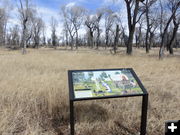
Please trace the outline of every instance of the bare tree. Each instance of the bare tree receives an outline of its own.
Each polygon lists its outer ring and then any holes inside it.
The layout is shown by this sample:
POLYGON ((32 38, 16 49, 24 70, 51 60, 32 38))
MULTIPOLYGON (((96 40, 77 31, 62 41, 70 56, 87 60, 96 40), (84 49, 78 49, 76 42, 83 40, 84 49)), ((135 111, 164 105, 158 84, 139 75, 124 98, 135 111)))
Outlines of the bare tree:
POLYGON ((56 31, 58 24, 57 20, 53 17, 51 17, 51 22, 50 26, 51 24, 51 29, 52 33, 51 34, 52 44, 55 49, 56 49, 57 43, 57 38, 56 31))
MULTIPOLYGON (((69 31, 67 32, 69 33, 71 40, 71 49, 73 49, 74 40, 74 36, 76 36, 75 45, 76 45, 76 49, 78 49, 78 40, 79 36, 78 32, 81 27, 83 23, 84 13, 85 15, 85 9, 83 7, 75 5, 71 7, 69 7, 66 5, 61 8, 61 11, 64 18, 64 22, 65 32, 69 31)), ((68 37, 66 34, 66 38, 68 37)))
POLYGON ((162 31, 163 25, 163 15, 164 11, 162 3, 162 0, 159 0, 160 10, 160 35, 162 38, 163 29, 162 31))
POLYGON ((144 18, 143 17, 139 20, 138 25, 137 27, 136 25, 135 35, 136 43, 136 47, 140 48, 140 47, 142 44, 142 39, 143 41, 142 36, 142 30, 144 23, 144 18))
MULTIPOLYGON (((111 11, 113 10, 109 10, 105 12, 108 12, 107 17, 105 13, 105 33, 106 47, 109 46, 110 32, 113 33, 114 37, 113 37, 115 40, 117 33, 117 24, 118 26, 118 30, 119 32, 118 31, 119 36, 118 37, 119 39, 122 34, 123 36, 123 31, 121 33, 119 33, 120 27, 124 30, 124 26, 122 24, 121 17, 119 13, 115 12, 111 11), (115 30, 113 28, 114 26, 115 30)), ((121 41, 123 38, 122 36, 121 41)), ((116 40, 118 41, 120 39, 116 40)), ((115 43, 117 44, 119 42, 115 43)), ((114 42, 113 45, 115 42, 114 40, 114 42)))
POLYGON ((31 30, 29 35, 28 33, 28 23, 30 22, 30 18, 32 14, 32 11, 31 6, 29 0, 19 0, 20 7, 19 5, 18 10, 19 14, 22 27, 22 32, 21 36, 22 34, 21 44, 22 50, 22 54, 25 54, 26 52, 27 43, 31 37, 31 30))
POLYGON ((11 30, 10 28, 11 42, 10 43, 12 48, 14 48, 19 47, 20 37, 20 33, 19 32, 20 30, 18 25, 15 25, 11 30))
POLYGON ((90 45, 92 49, 94 45, 93 41, 94 39, 93 40, 94 34, 94 32, 96 28, 95 27, 96 16, 94 15, 87 15, 86 18, 85 25, 87 26, 88 30, 88 45, 90 48, 90 45))
POLYGON ((8 21, 10 12, 10 8, 11 9, 13 8, 9 0, 1 0, 0 3, 0 44, 3 45, 1 44, 5 45, 6 44, 6 40, 7 26, 8 21))
POLYGON ((96 48, 97 50, 100 44, 100 35, 102 31, 100 27, 100 22, 102 18, 104 13, 104 9, 98 9, 95 14, 88 14, 86 17, 86 19, 85 24, 88 29, 88 33, 87 31, 88 37, 88 45, 92 47, 92 49, 95 44, 96 46, 96 48), (94 40, 94 36, 96 33, 96 40, 95 38, 94 40), (95 42, 93 41, 95 40, 95 42))
POLYGON ((33 34, 34 46, 32 47, 37 48, 39 47, 40 39, 40 35, 43 29, 43 20, 39 17, 34 17, 32 23, 33 21, 33 34))
POLYGON ((156 1, 157 0, 146 0, 144 6, 145 4, 145 10, 146 24, 146 38, 145 42, 146 46, 146 53, 149 53, 150 45, 150 38, 149 40, 150 32, 150 27, 152 26, 151 19, 152 19, 150 15, 151 13, 151 8, 156 1))
POLYGON ((159 52, 159 57, 160 59, 163 58, 164 54, 165 42, 165 37, 167 34, 168 29, 170 25, 170 24, 175 16, 176 16, 176 13, 180 6, 180 1, 178 0, 169 0, 167 4, 169 5, 171 3, 168 3, 172 1, 171 10, 172 11, 169 18, 166 23, 165 27, 162 34, 161 44, 159 52))
POLYGON ((75 34, 76 33, 72 31, 74 31, 74 27, 70 20, 69 21, 68 16, 66 10, 66 6, 62 6, 61 9, 61 11, 63 16, 64 22, 64 26, 66 27, 64 27, 68 32, 69 35, 71 39, 70 43, 71 49, 72 50, 73 50, 74 38, 75 34))
POLYGON ((108 45, 109 47, 109 33, 111 28, 113 24, 114 16, 114 12, 110 9, 107 8, 105 11, 105 49, 106 49, 108 45))
POLYGON ((158 19, 157 16, 153 18, 152 18, 150 22, 150 28, 149 33, 150 31, 149 40, 149 47, 151 48, 152 45, 154 45, 154 39, 155 41, 154 37, 155 39, 155 33, 156 35, 155 31, 156 32, 159 25, 158 19))
POLYGON ((65 44, 66 48, 66 50, 69 44, 69 35, 67 26, 65 22, 63 24, 64 28, 63 26, 63 36, 65 40, 65 44))
POLYGON ((100 42, 100 37, 101 31, 100 26, 100 22, 104 13, 103 9, 99 9, 99 11, 98 9, 95 17, 96 19, 95 20, 95 24, 94 22, 95 26, 94 26, 97 31, 96 45, 96 49, 98 49, 100 42))
POLYGON ((6 17, 5 10, 2 8, 0 8, 0 43, 3 44, 4 44, 4 39, 5 27, 6 17))
MULTIPOLYGON (((173 25, 174 28, 172 30, 172 34, 170 38, 170 40, 167 44, 167 49, 171 55, 172 53, 173 55, 173 47, 175 43, 176 37, 178 30, 180 22, 180 16, 179 11, 177 12, 176 13, 173 17, 173 23, 174 27, 173 25)), ((175 0, 170 0, 168 6, 169 4, 169 8, 172 13, 173 11, 173 9, 176 4, 177 1, 175 0)))
POLYGON ((116 32, 114 42, 114 46, 113 47, 114 53, 116 53, 118 41, 119 41, 119 33, 120 29, 118 23, 116 26, 116 32))
POLYGON ((79 38, 78 40, 79 37, 78 32, 81 27, 81 26, 83 23, 83 21, 82 21, 84 18, 85 13, 85 9, 83 7, 77 6, 73 6, 70 11, 71 17, 73 18, 70 19, 74 27, 76 35, 76 49, 78 49, 78 42, 79 38))
POLYGON ((137 23, 140 20, 141 16, 145 13, 145 9, 143 12, 140 12, 140 2, 142 2, 145 0, 125 0, 127 12, 128 23, 129 33, 128 41, 127 46, 127 54, 131 55, 132 53, 133 37, 134 37, 135 27, 137 23))
POLYGON ((52 44, 51 39, 52 38, 48 38, 47 40, 47 44, 50 45, 52 44))
POLYGON ((163 28, 164 28, 166 24, 165 25, 166 21, 166 14, 165 10, 166 12, 165 7, 166 5, 164 4, 168 1, 164 0, 159 0, 160 12, 159 17, 160 15, 159 20, 160 24, 159 22, 160 33, 160 37, 162 38, 163 32, 163 28))
POLYGON ((45 37, 46 26, 44 22, 42 22, 42 36, 43 34, 42 41, 42 45, 45 46, 46 44, 46 35, 45 37))

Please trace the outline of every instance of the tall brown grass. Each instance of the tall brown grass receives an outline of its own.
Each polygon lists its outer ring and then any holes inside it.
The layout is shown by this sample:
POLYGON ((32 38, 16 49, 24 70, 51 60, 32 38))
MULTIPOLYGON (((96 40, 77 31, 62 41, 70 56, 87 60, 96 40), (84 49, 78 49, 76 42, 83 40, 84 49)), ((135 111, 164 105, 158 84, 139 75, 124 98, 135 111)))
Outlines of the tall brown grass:
MULTIPOLYGON (((132 56, 126 56, 125 53, 120 51, 117 55, 113 55, 106 51, 94 51, 87 49, 81 49, 78 51, 67 51, 48 49, 33 50, 29 49, 27 55, 21 55, 19 51, 9 51, 0 49, 0 54, 0 116, 0 135, 69 135, 69 113, 68 90, 67 70, 74 69, 116 68, 125 68, 130 67, 134 69, 149 93, 149 105, 147 127, 148 135, 162 135, 164 131, 164 124, 165 120, 176 120, 180 118, 180 58, 177 56, 170 56, 162 60, 158 60, 157 50, 152 50, 150 54, 146 55, 144 50, 136 50, 132 56)), ((135 98, 113 99, 79 102, 75 103, 76 123, 75 127, 77 135, 133 135, 139 132, 141 109, 141 97, 133 97, 135 98)))

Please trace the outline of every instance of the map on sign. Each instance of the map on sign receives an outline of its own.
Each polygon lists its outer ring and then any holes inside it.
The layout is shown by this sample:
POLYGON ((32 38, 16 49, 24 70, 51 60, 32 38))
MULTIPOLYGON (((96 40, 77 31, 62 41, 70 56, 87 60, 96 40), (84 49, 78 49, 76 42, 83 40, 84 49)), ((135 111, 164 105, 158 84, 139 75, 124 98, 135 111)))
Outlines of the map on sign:
POLYGON ((115 70, 95 71, 80 71, 72 72, 73 85, 74 93, 75 98, 86 98, 95 97, 114 96, 122 95, 135 94, 143 94, 143 92, 142 90, 139 86, 136 80, 133 76, 130 70, 126 69, 122 69, 124 70, 115 70))

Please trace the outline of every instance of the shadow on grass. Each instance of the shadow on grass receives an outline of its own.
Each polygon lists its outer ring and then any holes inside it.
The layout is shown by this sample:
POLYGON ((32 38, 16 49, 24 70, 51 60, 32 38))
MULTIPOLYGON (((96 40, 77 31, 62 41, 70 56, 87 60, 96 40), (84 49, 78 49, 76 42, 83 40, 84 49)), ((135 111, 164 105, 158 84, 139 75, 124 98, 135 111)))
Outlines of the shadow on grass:
POLYGON ((64 105, 58 106, 54 106, 52 110, 51 123, 52 126, 54 130, 57 134, 58 135, 65 135, 69 133, 69 127, 68 129, 69 121, 69 106, 65 104, 64 105))
MULTIPOLYGON (((105 109, 101 106, 97 104, 91 104, 83 103, 85 104, 80 103, 76 104, 75 102, 74 107, 75 111, 74 112, 75 121, 78 122, 92 123, 97 121, 104 122, 108 120, 109 118, 108 114, 106 109, 105 109)), ((70 129, 69 128, 69 105, 64 105, 62 106, 57 106, 53 108, 53 114, 51 122, 52 122, 52 127, 53 127, 55 132, 59 135, 64 135, 68 134, 70 129)))
POLYGON ((85 104, 76 104, 75 107, 75 120, 77 120, 79 122, 85 122, 92 123, 96 121, 104 122, 108 120, 109 118, 109 116, 106 109, 105 109, 101 106, 97 104, 89 104, 83 103, 85 104))

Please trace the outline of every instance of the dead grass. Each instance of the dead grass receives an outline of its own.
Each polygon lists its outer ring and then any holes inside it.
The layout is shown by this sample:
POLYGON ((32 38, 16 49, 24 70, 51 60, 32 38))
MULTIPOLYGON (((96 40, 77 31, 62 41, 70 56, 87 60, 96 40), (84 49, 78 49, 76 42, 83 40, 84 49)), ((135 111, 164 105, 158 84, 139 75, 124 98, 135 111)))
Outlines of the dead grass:
MULTIPOLYGON (((72 69, 83 69, 106 68, 120 68, 133 67, 150 94, 148 116, 148 135, 162 135, 164 132, 164 124, 165 120, 177 120, 180 116, 179 109, 180 111, 180 65, 179 61, 178 50, 175 50, 176 56, 170 56, 161 61, 158 60, 158 50, 153 50, 150 54, 146 55, 144 50, 135 50, 134 56, 126 56, 124 53, 125 50, 121 49, 117 55, 113 55, 106 51, 91 51, 88 49, 81 49, 78 51, 70 51, 47 49, 31 50, 30 48, 27 55, 21 55, 19 51, 9 51, 0 49, 0 54, 0 109, 0 135, 69 135, 69 129, 68 123, 69 119, 68 98, 68 91, 67 70, 72 69)), ((77 135, 132 135, 138 133, 140 122, 141 98, 137 97, 138 98, 114 99, 79 102, 75 104, 76 110, 76 125, 75 127, 77 135)))

